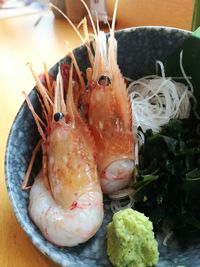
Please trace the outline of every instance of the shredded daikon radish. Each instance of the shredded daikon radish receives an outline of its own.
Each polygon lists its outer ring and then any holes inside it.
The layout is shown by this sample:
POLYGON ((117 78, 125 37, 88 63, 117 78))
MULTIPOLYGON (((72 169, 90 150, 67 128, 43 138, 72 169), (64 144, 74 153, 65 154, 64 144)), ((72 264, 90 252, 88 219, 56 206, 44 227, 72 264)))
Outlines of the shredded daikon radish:
POLYGON ((133 207, 134 205, 134 201, 132 197, 133 192, 133 188, 132 187, 128 187, 130 188, 123 189, 109 195, 109 198, 112 199, 110 206, 111 207, 111 211, 114 213, 120 210, 133 207))
POLYGON ((165 237, 163 241, 163 245, 166 246, 167 246, 167 243, 169 239, 170 239, 173 234, 173 231, 170 231, 165 237))
POLYGON ((129 187, 129 188, 122 189, 115 192, 111 194, 109 194, 109 198, 114 200, 117 199, 122 199, 127 198, 130 194, 131 196, 133 192, 133 188, 129 187))
POLYGON ((133 199, 129 197, 130 198, 122 199, 118 199, 112 200, 110 205, 111 209, 112 212, 115 213, 119 211, 124 209, 131 208, 134 206, 134 201, 133 199))
POLYGON ((165 72, 164 67, 162 62, 158 61, 157 62, 161 70, 161 76, 155 75, 146 76, 135 81, 130 84, 128 88, 128 92, 131 99, 132 111, 132 116, 134 132, 139 126, 145 131, 150 128, 154 132, 159 132, 161 126, 169 122, 170 118, 178 118, 183 119, 189 117, 191 109, 191 104, 190 100, 193 99, 194 104, 196 102, 193 95, 193 88, 191 83, 186 75, 182 65, 182 52, 180 58, 180 64, 183 78, 187 81, 188 85, 172 80, 172 78, 165 76, 165 72))

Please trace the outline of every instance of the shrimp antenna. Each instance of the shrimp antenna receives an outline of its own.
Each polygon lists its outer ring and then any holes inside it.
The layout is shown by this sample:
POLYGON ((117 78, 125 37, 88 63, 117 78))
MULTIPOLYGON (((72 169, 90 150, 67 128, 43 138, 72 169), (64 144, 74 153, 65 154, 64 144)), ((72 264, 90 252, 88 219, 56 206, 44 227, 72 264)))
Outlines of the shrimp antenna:
POLYGON ((30 188, 31 186, 28 185, 31 172, 37 153, 39 150, 42 144, 42 140, 41 138, 35 147, 32 153, 31 159, 27 170, 26 172, 21 186, 22 190, 25 190, 30 188))
POLYGON ((55 9, 68 21, 75 31, 83 43, 84 43, 84 39, 80 33, 77 28, 74 24, 68 17, 68 15, 67 17, 65 13, 64 13, 57 7, 53 4, 51 3, 49 3, 50 7, 54 8, 55 9))
MULTIPOLYGON (((77 27, 74 24, 68 17, 69 16, 65 16, 67 15, 65 14, 57 7, 51 3, 49 5, 55 9, 68 21, 79 37, 81 39, 82 43, 86 45, 89 55, 89 59, 92 66, 93 64, 93 60, 92 53, 91 49, 89 45, 80 33, 78 29, 82 23, 83 23, 84 27, 84 33, 86 33, 85 27, 85 23, 81 22, 84 20, 81 21, 77 27)), ((89 13, 89 10, 86 4, 83 1, 83 3, 88 11, 89 13)), ((94 26, 93 28, 93 29, 96 35, 96 30, 94 26)), ((92 22, 93 27, 94 25, 93 21, 91 20, 92 22)), ((89 36, 88 32, 87 35, 88 36, 89 36)), ((90 18, 92 19, 92 17, 90 18)), ((91 17, 91 14, 90 15, 91 17)))
POLYGON ((86 17, 84 17, 84 20, 83 18, 77 27, 79 28, 82 24, 83 28, 84 34, 85 37, 84 40, 84 44, 85 44, 88 51, 88 56, 91 66, 93 66, 94 58, 90 45, 90 37, 91 35, 94 40, 95 36, 95 35, 89 33, 88 30, 86 17))
POLYGON ((106 19, 106 23, 108 27, 110 33, 111 29, 110 24, 108 20, 108 16, 106 19))
POLYGON ((98 15, 96 10, 95 9, 96 19, 97 29, 98 35, 100 31, 99 24, 98 15))
POLYGON ((50 78, 47 67, 46 63, 45 62, 43 63, 44 73, 47 85, 47 89, 48 89, 51 100, 53 99, 53 95, 52 88, 50 80, 50 78))
POLYGON ((118 6, 118 0, 116 0, 115 3, 115 5, 113 15, 112 25, 111 29, 111 33, 114 34, 115 25, 116 19, 117 10, 118 6))
POLYGON ((70 116, 72 120, 72 124, 74 127, 75 121, 75 115, 76 109, 74 101, 73 90, 73 62, 71 62, 70 66, 69 79, 68 90, 66 100, 67 112, 70 116))
POLYGON ((115 1, 115 6, 114 8, 112 24, 110 32, 109 45, 109 63, 110 67, 114 70, 114 69, 116 66, 116 57, 117 59, 116 47, 115 47, 116 45, 114 35, 114 31, 115 27, 116 17, 118 5, 118 0, 115 1))
POLYGON ((81 72, 77 62, 74 54, 72 50, 70 48, 69 50, 69 55, 72 60, 74 66, 76 71, 81 85, 81 89, 85 88, 84 87, 84 80, 81 74, 81 72))
POLYGON ((85 0, 81 0, 81 1, 85 7, 89 16, 92 26, 95 36, 97 36, 97 33, 94 23, 91 13, 88 7, 84 1, 85 0))

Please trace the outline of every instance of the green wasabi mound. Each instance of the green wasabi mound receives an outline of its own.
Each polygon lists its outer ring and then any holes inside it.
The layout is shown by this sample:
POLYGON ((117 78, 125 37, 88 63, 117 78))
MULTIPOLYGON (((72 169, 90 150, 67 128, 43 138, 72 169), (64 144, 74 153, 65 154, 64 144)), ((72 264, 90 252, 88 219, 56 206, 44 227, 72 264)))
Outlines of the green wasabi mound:
POLYGON ((159 257, 157 240, 156 242, 154 235, 152 222, 143 214, 139 212, 135 211, 131 209, 126 209, 118 212, 114 214, 112 222, 108 224, 107 229, 107 253, 112 264, 117 267, 142 267, 153 266, 157 264, 159 257))

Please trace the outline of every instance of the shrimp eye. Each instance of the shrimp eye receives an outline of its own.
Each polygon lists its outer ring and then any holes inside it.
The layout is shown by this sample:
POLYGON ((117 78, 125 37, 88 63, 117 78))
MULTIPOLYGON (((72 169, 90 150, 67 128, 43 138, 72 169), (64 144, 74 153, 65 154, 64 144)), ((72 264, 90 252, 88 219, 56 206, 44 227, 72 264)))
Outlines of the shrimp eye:
POLYGON ((60 112, 58 112, 54 114, 54 119, 56 122, 63 118, 64 116, 64 114, 60 112))
POLYGON ((107 86, 112 83, 111 82, 111 81, 109 77, 104 75, 103 75, 99 78, 98 83, 100 85, 107 86))

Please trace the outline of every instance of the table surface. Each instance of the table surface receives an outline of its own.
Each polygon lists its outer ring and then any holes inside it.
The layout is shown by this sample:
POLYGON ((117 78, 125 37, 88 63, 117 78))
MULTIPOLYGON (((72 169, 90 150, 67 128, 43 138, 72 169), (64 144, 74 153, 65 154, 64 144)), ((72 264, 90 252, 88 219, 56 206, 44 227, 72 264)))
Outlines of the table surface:
MULTIPOLYGON (((44 267, 53 267, 58 266, 40 253, 33 245, 21 228, 15 217, 11 207, 6 189, 4 171, 4 159, 7 137, 14 118, 24 100, 23 91, 29 92, 34 85, 34 81, 26 64, 28 62, 32 62, 38 72, 42 72, 42 65, 45 60, 49 68, 53 65, 68 52, 64 41, 69 41, 72 48, 80 44, 80 41, 72 29, 64 20, 55 19, 50 12, 45 12, 42 19, 36 28, 34 25, 40 15, 34 15, 0 20, 0 123, 0 162, 1 166, 0 171, 0 259, 0 266, 7 267, 33 267, 37 266, 44 267)), ((183 28, 188 29, 188 18, 183 28)), ((185 7, 185 16, 188 16, 187 9, 185 7)), ((190 21, 191 19, 191 6, 190 8, 190 21)))

